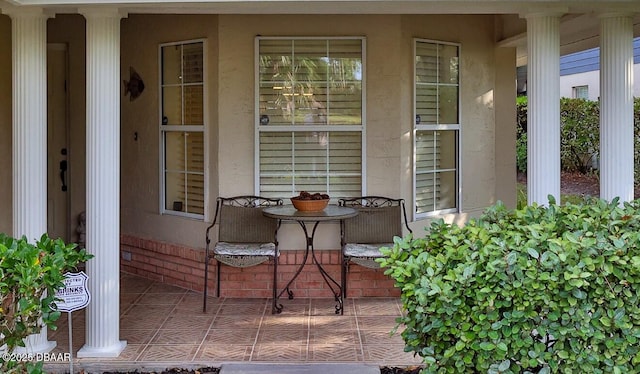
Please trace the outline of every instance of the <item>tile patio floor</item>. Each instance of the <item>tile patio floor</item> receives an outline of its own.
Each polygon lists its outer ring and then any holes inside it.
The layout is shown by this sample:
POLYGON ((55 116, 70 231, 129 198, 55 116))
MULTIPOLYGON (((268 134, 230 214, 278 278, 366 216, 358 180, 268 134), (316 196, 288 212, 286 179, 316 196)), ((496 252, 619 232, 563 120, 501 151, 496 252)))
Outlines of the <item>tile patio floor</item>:
MULTIPOLYGON (((320 299, 280 299, 285 308, 281 314, 271 315, 270 299, 209 298, 207 314, 202 313, 202 294, 123 273, 121 277, 121 299, 120 339, 127 341, 127 346, 118 358, 74 358, 74 373, 83 370, 94 372, 117 370, 159 370, 170 368, 218 367, 223 363, 236 362, 287 363, 362 363, 383 366, 407 366, 419 364, 419 359, 404 351, 404 343, 399 333, 389 336, 401 311, 399 298, 366 298, 345 300, 344 316, 334 314, 335 303, 332 298, 320 299)), ((49 331, 48 339, 57 341, 57 346, 52 353, 69 353, 68 315, 63 312, 56 331, 49 331)), ((83 310, 73 313, 73 356, 85 341, 85 319, 83 310)), ((51 372, 68 372, 69 363, 46 365, 51 372)))

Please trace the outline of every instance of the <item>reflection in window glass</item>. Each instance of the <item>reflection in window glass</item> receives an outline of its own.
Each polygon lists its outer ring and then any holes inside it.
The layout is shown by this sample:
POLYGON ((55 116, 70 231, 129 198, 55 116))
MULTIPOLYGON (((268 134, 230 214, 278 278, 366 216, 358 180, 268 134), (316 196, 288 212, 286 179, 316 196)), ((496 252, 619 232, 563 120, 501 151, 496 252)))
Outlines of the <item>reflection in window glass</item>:
POLYGON ((364 40, 360 38, 258 38, 258 76, 256 80, 258 87, 256 126, 259 132, 259 184, 257 193, 272 197, 293 196, 302 191, 327 193, 333 198, 361 196, 362 183, 363 75, 363 56, 364 40))
POLYGON ((269 117, 269 125, 323 124, 336 125, 362 125, 362 43, 361 39, 351 40, 347 39, 325 40, 321 39, 305 40, 261 39, 259 47, 259 100, 260 116, 269 117))
POLYGON ((440 213, 453 212, 458 211, 459 189, 458 183, 459 131, 460 127, 459 118, 459 46, 429 41, 415 40, 415 113, 414 162, 415 172, 414 179, 415 213, 417 217, 440 213))
POLYGON ((163 141, 162 147, 163 183, 162 187, 164 195, 161 211, 200 218, 204 218, 205 196, 205 153, 204 130, 204 41, 184 43, 174 43, 160 46, 161 98, 161 118, 160 129, 163 141))

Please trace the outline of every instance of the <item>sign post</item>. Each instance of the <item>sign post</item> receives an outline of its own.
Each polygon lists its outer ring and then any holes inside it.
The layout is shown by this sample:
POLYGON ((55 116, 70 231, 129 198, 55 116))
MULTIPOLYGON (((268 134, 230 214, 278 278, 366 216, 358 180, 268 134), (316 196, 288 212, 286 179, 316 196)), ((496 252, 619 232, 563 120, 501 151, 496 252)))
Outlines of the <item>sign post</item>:
POLYGON ((89 303, 91 299, 91 296, 87 287, 88 275, 82 271, 77 273, 72 273, 68 272, 64 274, 65 278, 63 287, 55 293, 57 310, 61 312, 68 312, 69 341, 70 363, 70 373, 73 374, 73 357, 72 334, 72 319, 71 312, 85 308, 89 303))

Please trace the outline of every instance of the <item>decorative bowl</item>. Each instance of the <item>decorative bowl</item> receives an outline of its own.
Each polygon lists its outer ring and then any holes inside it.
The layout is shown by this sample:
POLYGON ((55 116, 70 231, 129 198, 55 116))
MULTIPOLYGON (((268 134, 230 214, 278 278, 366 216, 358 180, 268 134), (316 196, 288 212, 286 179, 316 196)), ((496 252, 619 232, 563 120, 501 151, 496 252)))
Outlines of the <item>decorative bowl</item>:
POLYGON ((300 211, 321 211, 326 208, 328 204, 330 199, 313 200, 309 199, 310 200, 305 200, 297 198, 291 198, 291 202, 296 209, 300 211))

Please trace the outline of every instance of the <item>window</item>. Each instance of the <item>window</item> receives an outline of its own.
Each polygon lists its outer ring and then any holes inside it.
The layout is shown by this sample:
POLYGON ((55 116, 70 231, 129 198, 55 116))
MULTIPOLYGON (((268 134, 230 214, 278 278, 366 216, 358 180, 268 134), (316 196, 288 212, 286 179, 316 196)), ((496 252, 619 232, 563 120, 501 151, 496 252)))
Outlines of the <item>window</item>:
POLYGON ((162 177, 161 212, 203 219, 206 196, 205 156, 206 152, 205 137, 205 117, 204 113, 205 93, 205 73, 204 39, 184 42, 164 44, 159 47, 160 71, 160 106, 161 163, 162 177))
POLYGON ((588 100, 589 98, 588 85, 584 85, 582 86, 574 86, 573 89, 573 98, 580 99, 584 99, 588 100))
POLYGON ((364 68, 363 59, 365 44, 363 38, 276 38, 258 37, 256 41, 256 94, 256 192, 265 197, 295 196, 302 191, 326 193, 335 198, 360 196, 362 192, 363 175, 364 99, 364 68))
POLYGON ((414 49, 414 106, 415 114, 414 137, 414 212, 416 217, 423 217, 435 214, 457 212, 459 205, 459 146, 460 142, 459 103, 459 45, 415 39, 414 49))

